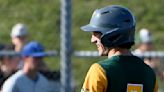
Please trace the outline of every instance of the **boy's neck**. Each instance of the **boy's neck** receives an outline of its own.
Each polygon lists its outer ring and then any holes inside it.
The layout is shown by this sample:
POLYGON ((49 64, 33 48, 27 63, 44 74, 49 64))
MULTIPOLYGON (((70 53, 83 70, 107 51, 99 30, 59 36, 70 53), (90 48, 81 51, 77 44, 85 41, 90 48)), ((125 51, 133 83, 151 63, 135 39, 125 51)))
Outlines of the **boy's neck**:
POLYGON ((131 51, 129 49, 117 48, 111 48, 108 53, 108 58, 109 58, 116 55, 132 55, 131 51))

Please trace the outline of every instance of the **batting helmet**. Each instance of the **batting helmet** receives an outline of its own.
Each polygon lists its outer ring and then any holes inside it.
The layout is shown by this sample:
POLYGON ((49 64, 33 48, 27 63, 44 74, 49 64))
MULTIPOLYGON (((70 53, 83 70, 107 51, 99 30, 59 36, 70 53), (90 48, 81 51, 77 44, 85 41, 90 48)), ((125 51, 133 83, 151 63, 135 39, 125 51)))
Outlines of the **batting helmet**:
POLYGON ((87 31, 93 31, 100 32, 102 33, 101 40, 102 44, 107 47, 114 47, 122 45, 128 43, 134 43, 135 26, 136 24, 135 19, 133 15, 130 10, 124 7, 117 5, 111 5, 113 6, 109 6, 99 9, 95 10, 90 21, 90 24, 86 25, 81 27, 82 30, 87 31))

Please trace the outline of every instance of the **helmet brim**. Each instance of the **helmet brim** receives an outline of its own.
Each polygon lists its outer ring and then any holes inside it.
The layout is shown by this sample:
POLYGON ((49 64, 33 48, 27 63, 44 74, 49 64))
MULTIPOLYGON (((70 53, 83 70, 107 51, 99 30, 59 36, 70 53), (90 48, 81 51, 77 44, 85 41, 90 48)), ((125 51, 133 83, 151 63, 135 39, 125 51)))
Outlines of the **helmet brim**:
POLYGON ((112 30, 109 28, 97 27, 89 24, 87 25, 81 27, 81 28, 83 31, 92 32, 96 31, 101 32, 112 30))

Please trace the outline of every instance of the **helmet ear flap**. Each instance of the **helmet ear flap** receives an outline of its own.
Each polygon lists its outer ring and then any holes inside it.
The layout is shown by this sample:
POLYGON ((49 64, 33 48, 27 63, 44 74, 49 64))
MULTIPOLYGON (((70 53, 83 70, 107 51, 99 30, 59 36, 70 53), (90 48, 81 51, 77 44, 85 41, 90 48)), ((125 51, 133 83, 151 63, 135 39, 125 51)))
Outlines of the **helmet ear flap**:
POLYGON ((105 47, 111 47, 112 41, 109 40, 109 36, 105 35, 103 37, 102 35, 101 42, 105 47))
POLYGON ((111 34, 107 33, 109 34, 106 34, 101 37, 101 43, 106 47, 111 47, 113 43, 112 41, 114 40, 110 40, 111 36, 111 34))
POLYGON ((101 37, 101 43, 106 47, 115 47, 113 46, 117 45, 118 40, 121 38, 121 34, 117 33, 118 34, 113 34, 109 33, 104 35, 101 37))

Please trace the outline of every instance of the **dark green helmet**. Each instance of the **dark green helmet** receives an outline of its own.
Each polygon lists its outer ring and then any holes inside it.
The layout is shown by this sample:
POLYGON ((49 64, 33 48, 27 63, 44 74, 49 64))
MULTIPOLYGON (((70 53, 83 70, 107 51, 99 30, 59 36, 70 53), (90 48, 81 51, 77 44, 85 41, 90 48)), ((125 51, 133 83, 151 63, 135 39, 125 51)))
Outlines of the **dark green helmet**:
POLYGON ((110 47, 114 47, 122 45, 128 43, 134 43, 135 26, 136 24, 135 19, 133 15, 130 10, 124 7, 116 5, 111 5, 113 6, 109 6, 99 9, 95 10, 93 14, 89 24, 82 27, 81 28, 82 30, 87 31, 92 31, 100 32, 102 33, 101 40, 102 44, 105 46, 110 47))

